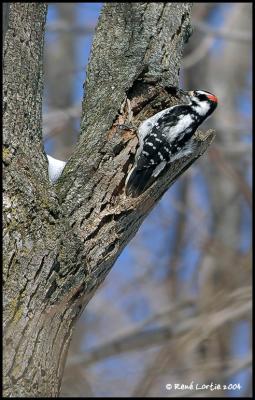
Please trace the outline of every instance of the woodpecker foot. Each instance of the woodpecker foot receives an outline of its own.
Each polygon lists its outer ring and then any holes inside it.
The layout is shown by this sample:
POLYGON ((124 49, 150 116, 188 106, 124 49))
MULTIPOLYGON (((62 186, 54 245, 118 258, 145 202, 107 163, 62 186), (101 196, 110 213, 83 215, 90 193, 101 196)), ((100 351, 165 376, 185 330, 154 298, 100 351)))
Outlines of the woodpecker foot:
POLYGON ((118 128, 122 130, 131 130, 136 131, 137 129, 134 125, 130 124, 118 124, 118 128))

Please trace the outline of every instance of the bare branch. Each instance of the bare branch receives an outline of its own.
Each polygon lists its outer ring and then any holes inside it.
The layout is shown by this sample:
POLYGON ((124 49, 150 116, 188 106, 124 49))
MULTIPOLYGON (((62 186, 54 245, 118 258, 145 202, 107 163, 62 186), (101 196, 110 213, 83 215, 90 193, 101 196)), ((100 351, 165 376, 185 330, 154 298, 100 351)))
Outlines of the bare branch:
POLYGON ((191 67, 192 67, 203 59, 208 53, 214 42, 214 39, 208 36, 207 35, 202 41, 195 49, 192 53, 188 54, 183 60, 183 68, 187 69, 191 67))
POLYGON ((47 25, 46 30, 49 33, 69 34, 80 35, 85 35, 83 36, 94 34, 95 28, 95 24, 83 26, 71 26, 63 21, 56 21, 58 22, 51 23, 47 25))
MULTIPOLYGON (((197 346, 199 342, 203 340, 207 337, 214 331, 227 322, 241 318, 251 311, 252 306, 252 302, 247 300, 247 295, 251 292, 250 288, 243 288, 244 298, 242 302, 239 306, 236 304, 226 305, 226 307, 219 311, 216 310, 210 314, 210 318, 206 317, 207 321, 206 325, 204 320, 205 316, 201 315, 189 318, 173 326, 166 325, 162 327, 144 331, 137 331, 123 336, 110 342, 91 350, 83 355, 75 356, 69 360, 68 367, 78 363, 88 366, 89 364, 97 362, 105 358, 126 352, 141 350, 150 347, 160 345, 170 340, 179 339, 183 343, 187 342, 188 337, 192 336, 194 340, 190 341, 192 347, 197 346)), ((240 298, 240 290, 230 296, 240 298)))
POLYGON ((250 207, 252 207, 252 194, 251 189, 245 180, 236 168, 235 168, 224 158, 220 148, 221 147, 215 146, 214 147, 210 149, 210 156, 215 163, 216 167, 220 169, 228 176, 232 178, 236 183, 239 188, 240 191, 243 195, 249 206, 250 207))
POLYGON ((46 140, 52 137, 57 134, 59 134, 63 131, 63 127, 67 124, 70 119, 76 118, 80 118, 81 114, 81 104, 77 104, 73 106, 62 110, 53 110, 45 114, 43 118, 43 134, 44 140, 46 140))
POLYGON ((252 40, 252 36, 251 32, 247 31, 238 31, 232 30, 230 31, 222 28, 218 29, 219 28, 214 28, 203 22, 199 21, 193 21, 194 27, 200 31, 200 32, 205 33, 209 35, 217 37, 221 37, 228 40, 237 41, 244 43, 250 44, 252 40))

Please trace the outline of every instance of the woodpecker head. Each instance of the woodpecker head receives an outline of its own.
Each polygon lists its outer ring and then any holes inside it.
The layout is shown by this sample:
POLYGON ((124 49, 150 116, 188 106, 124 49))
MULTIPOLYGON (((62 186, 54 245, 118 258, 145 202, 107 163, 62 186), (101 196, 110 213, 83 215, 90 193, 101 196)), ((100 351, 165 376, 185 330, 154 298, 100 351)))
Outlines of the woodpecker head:
POLYGON ((192 106, 197 113, 203 117, 207 118, 215 109, 217 106, 218 101, 216 96, 209 92, 201 90, 197 90, 195 91, 189 91, 188 93, 192 106))

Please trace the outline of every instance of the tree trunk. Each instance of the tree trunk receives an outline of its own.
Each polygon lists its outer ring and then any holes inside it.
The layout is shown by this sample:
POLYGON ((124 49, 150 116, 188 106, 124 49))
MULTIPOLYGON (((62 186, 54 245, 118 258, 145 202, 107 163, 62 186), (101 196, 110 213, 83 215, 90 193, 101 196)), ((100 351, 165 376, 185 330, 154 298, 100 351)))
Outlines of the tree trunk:
POLYGON ((132 123, 138 125, 141 120, 178 101, 171 94, 171 87, 178 85, 178 75, 184 42, 189 36, 190 3, 106 3, 100 17, 94 41, 87 74, 86 94, 84 98, 80 141, 56 186, 48 182, 47 162, 42 143, 41 120, 42 92, 42 58, 46 5, 42 3, 10 3, 9 18, 4 45, 4 141, 3 155, 5 179, 4 186, 4 397, 27 397, 58 396, 64 365, 74 323, 92 295, 104 279, 122 250, 137 231, 143 220, 173 181, 206 150, 213 138, 213 133, 197 134, 197 150, 193 155, 173 163, 171 169, 138 199, 127 198, 124 193, 124 185, 128 170, 133 162, 137 139, 133 132, 118 130, 118 125, 127 121, 130 107, 133 113, 132 123))

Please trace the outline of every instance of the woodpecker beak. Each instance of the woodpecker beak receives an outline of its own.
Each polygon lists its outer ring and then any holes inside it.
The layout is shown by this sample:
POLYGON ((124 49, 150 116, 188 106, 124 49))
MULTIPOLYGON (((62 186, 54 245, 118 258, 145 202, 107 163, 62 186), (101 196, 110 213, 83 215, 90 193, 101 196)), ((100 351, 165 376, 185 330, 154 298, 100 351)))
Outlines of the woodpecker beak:
POLYGON ((218 103, 218 101, 217 97, 211 94, 208 94, 207 97, 212 101, 216 103, 218 103))

